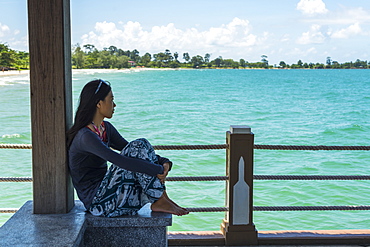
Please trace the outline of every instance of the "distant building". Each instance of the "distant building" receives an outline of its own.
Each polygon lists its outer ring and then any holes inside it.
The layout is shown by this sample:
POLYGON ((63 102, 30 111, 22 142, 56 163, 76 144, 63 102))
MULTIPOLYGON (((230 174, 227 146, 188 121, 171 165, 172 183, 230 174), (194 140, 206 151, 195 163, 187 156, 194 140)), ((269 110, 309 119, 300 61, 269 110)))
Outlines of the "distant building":
POLYGON ((132 61, 128 61, 128 62, 132 68, 133 67, 136 66, 136 62, 132 61))

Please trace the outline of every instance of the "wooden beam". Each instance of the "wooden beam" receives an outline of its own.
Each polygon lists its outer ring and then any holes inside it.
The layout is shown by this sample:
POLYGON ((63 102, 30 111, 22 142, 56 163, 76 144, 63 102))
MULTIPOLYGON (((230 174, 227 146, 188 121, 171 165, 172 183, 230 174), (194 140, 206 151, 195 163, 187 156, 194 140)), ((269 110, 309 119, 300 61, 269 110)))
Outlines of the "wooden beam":
POLYGON ((70 127, 72 122, 71 51, 70 24, 70 0, 28 0, 28 16, 29 38, 30 64, 32 144, 33 187, 34 213, 41 214, 67 213, 74 205, 73 187, 69 175, 66 142, 66 129, 70 127))

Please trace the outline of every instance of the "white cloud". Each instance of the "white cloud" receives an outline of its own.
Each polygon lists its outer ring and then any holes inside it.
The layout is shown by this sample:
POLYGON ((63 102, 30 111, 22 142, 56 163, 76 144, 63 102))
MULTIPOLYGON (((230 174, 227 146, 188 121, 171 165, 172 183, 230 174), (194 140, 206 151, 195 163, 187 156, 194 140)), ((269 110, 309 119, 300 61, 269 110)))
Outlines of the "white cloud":
POLYGON ((297 48, 293 48, 289 51, 283 53, 284 57, 284 60, 287 55, 290 59, 290 61, 285 60, 285 62, 291 63, 295 63, 300 59, 304 62, 309 62, 307 63, 314 61, 314 62, 318 62, 316 59, 312 60, 311 61, 311 57, 316 57, 318 52, 318 50, 314 47, 310 47, 306 49, 297 48))
POLYGON ((333 38, 349 38, 350 36, 357 35, 362 33, 362 30, 358 22, 354 24, 349 26, 349 27, 341 29, 341 30, 335 32, 330 36, 333 38))
POLYGON ((28 36, 25 36, 21 37, 16 37, 10 38, 8 43, 12 49, 21 50, 21 51, 26 50, 28 50, 28 36))
POLYGON ((324 42, 327 38, 347 39, 357 35, 370 36, 370 32, 367 30, 363 30, 362 27, 367 27, 370 23, 370 14, 362 8, 347 8, 342 5, 340 10, 333 12, 320 18, 308 18, 303 22, 315 23, 311 25, 310 31, 303 33, 301 37, 298 40, 298 44, 320 43, 324 42), (325 26, 327 28, 327 32, 323 32, 321 27, 325 26))
POLYGON ((323 33, 321 30, 321 26, 317 24, 312 24, 309 31, 305 32, 298 38, 297 43, 300 44, 307 44, 318 43, 322 43, 326 40, 327 34, 323 33))
POLYGON ((358 23, 370 23, 370 14, 362 8, 361 7, 357 8, 349 8, 343 7, 343 11, 338 14, 337 19, 343 19, 348 22, 344 23, 344 24, 349 23, 353 23, 351 24, 358 23))
POLYGON ((289 42, 290 40, 290 35, 289 34, 285 34, 281 37, 280 42, 289 42))
POLYGON ((328 11, 325 4, 322 0, 300 0, 300 1, 297 5, 297 10, 299 10, 304 14, 309 15, 320 14, 324 14, 328 12, 328 11))
POLYGON ((203 35, 206 39, 205 44, 210 45, 225 46, 242 47, 246 47, 251 46, 256 44, 257 40, 257 36, 250 33, 250 28, 248 20, 242 20, 238 18, 234 18, 229 24, 216 28, 210 28, 210 30, 203 33, 203 35))
POLYGON ((126 23, 121 22, 117 24, 110 22, 100 22, 96 23, 94 31, 89 32, 81 37, 82 44, 93 44, 99 49, 113 45, 126 50, 136 49, 142 52, 158 52, 167 49, 180 52, 188 52, 192 55, 198 52, 207 52, 219 54, 220 50, 227 51, 247 48, 258 44, 265 41, 269 34, 265 32, 259 37, 251 32, 252 28, 248 20, 244 20, 239 18, 234 18, 230 23, 222 25, 218 27, 212 27, 204 31, 200 31, 196 28, 189 28, 184 30, 176 28, 174 24, 170 23, 165 26, 154 26, 148 31, 144 30, 140 23, 130 21, 126 23))
POLYGON ((315 23, 319 23, 322 25, 347 25, 357 23, 370 23, 370 13, 360 7, 358 8, 350 8, 345 6, 341 6, 341 9, 337 11, 330 12, 330 14, 328 14, 319 18, 308 18, 302 21, 306 22, 315 23))
POLYGON ((4 24, 0 23, 0 37, 4 37, 6 34, 10 32, 10 30, 8 26, 4 24))
POLYGON ((11 30, 7 25, 0 23, 0 43, 6 43, 11 49, 23 51, 28 50, 28 36, 19 37, 21 33, 19 29, 11 30))

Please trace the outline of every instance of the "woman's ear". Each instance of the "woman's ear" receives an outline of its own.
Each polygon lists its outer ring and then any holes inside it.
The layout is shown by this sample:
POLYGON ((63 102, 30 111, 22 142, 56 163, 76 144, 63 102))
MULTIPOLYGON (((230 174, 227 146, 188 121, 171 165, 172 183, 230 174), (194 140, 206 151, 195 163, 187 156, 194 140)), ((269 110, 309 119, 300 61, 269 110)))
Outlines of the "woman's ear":
POLYGON ((96 107, 99 108, 101 107, 101 100, 97 103, 96 107))

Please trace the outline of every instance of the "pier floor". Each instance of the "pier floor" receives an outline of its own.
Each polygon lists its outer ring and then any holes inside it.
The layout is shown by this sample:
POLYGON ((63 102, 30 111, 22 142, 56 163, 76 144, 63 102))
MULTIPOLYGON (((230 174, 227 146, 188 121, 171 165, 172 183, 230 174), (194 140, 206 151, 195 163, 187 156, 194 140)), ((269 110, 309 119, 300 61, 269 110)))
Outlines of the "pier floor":
MULTIPOLYGON (((353 246, 370 246, 370 230, 365 229, 363 230, 328 230, 306 231, 262 231, 258 232, 258 239, 259 245, 253 245, 261 247, 264 246, 268 247, 289 246, 336 246, 346 247, 353 246)), ((189 232, 169 232, 168 237, 168 245, 171 246, 226 246, 222 233, 218 231, 193 231, 189 232)))

